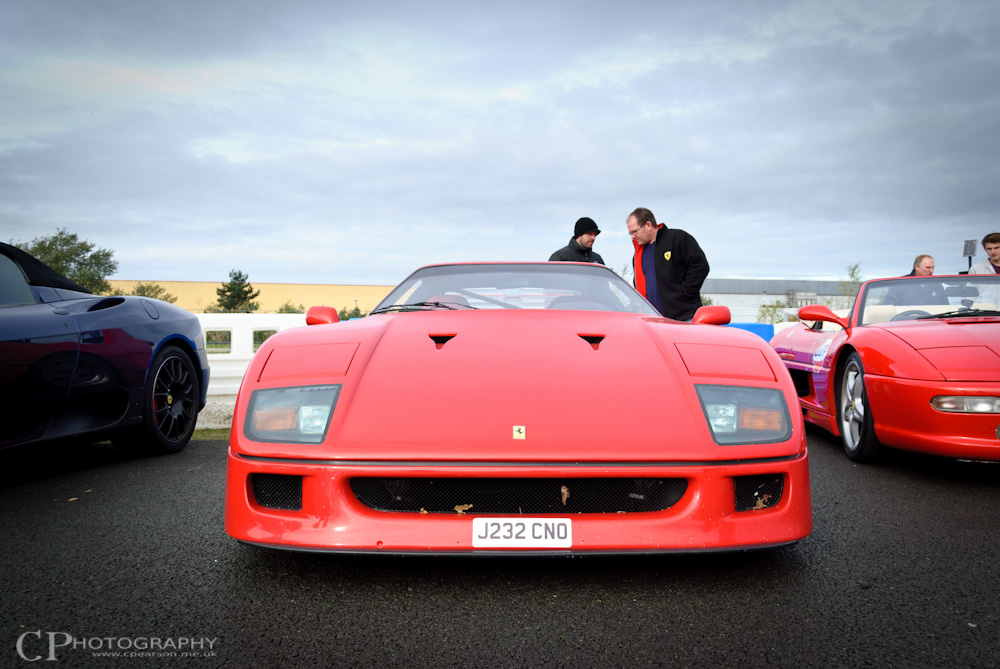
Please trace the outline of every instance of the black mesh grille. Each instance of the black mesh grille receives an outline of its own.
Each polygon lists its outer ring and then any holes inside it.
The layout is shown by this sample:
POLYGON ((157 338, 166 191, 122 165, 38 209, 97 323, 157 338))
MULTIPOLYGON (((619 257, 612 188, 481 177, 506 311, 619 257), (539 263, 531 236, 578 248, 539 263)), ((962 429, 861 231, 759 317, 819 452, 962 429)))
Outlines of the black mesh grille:
POLYGON ((736 511, 760 510, 772 507, 780 502, 783 491, 783 476, 779 474, 762 475, 735 477, 734 482, 736 511))
POLYGON ((269 508, 287 510, 300 510, 302 506, 302 476, 267 474, 251 474, 251 484, 254 497, 259 505, 269 508))
POLYGON ((351 481, 352 491, 363 504, 375 510, 390 511, 440 513, 500 514, 652 512, 667 509, 679 501, 687 490, 687 481, 683 479, 584 478, 567 479, 560 478, 356 478, 351 481))

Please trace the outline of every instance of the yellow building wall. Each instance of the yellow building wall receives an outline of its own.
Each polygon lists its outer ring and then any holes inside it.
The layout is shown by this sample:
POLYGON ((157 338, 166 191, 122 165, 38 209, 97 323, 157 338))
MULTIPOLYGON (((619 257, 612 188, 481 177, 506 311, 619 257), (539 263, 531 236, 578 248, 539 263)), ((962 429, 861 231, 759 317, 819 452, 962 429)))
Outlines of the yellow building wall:
MULTIPOLYGON (((395 286, 262 283, 251 282, 253 289, 261 292, 255 300, 259 305, 258 313, 276 313, 280 307, 290 301, 295 307, 300 305, 306 310, 312 306, 321 305, 330 306, 339 310, 343 308, 352 309, 356 306, 365 314, 371 311, 395 286)), ((177 297, 176 305, 192 312, 199 313, 216 304, 218 297, 217 290, 222 286, 221 282, 169 281, 108 279, 112 290, 119 290, 129 295, 137 283, 156 283, 168 293, 177 297)))

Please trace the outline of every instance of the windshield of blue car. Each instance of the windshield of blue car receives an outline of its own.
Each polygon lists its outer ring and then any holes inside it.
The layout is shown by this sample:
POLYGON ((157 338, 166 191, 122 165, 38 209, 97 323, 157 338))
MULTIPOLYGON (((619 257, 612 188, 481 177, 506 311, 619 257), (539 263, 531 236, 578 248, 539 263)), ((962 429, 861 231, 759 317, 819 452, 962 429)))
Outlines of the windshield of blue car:
POLYGON ((997 315, 1000 304, 1000 275, 966 275, 962 276, 937 276, 909 277, 868 282, 859 303, 859 323, 863 325, 890 321, 972 317, 997 315))
POLYGON ((388 295, 371 313, 379 313, 405 311, 503 309, 539 309, 625 312, 655 316, 659 315, 634 288, 611 270, 601 265, 584 265, 552 262, 540 263, 449 265, 425 267, 413 273, 388 295))

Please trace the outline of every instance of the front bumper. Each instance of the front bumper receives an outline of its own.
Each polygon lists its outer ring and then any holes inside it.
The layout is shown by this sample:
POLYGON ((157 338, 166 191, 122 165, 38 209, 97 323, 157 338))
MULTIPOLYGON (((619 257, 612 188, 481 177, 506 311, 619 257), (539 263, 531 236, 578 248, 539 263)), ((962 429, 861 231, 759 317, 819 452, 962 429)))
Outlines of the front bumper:
POLYGON ((678 552, 732 550, 776 546, 800 540, 812 531, 812 516, 807 453, 792 457, 712 463, 611 463, 589 464, 549 463, 406 463, 314 461, 245 457, 230 449, 228 457, 225 524, 226 533, 241 541, 270 547, 337 552, 470 554, 678 552), (664 511, 628 513, 524 514, 524 518, 569 517, 572 522, 572 547, 553 549, 522 548, 478 549, 473 546, 474 509, 464 513, 423 513, 380 511, 364 505, 352 491, 351 480, 356 477, 472 478, 495 477, 585 478, 590 477, 685 478, 688 486, 681 499, 664 511), (297 508, 268 508, 255 498, 251 478, 255 473, 301 477, 301 498, 297 508), (734 490, 738 477, 779 475, 783 483, 780 501, 766 508, 737 511, 734 490))
POLYGON ((982 414, 950 413, 937 411, 930 404, 932 397, 944 395, 1000 396, 1000 383, 931 382, 892 378, 867 374, 865 380, 868 403, 874 417, 876 437, 886 446, 940 456, 981 460, 1000 460, 1000 414, 982 414))

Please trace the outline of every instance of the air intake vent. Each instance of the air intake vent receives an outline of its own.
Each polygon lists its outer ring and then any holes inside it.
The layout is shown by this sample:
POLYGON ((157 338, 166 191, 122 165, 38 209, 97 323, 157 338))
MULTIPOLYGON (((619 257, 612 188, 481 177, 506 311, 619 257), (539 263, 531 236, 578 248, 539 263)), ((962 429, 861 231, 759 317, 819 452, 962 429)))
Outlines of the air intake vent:
POLYGON ((778 474, 734 477, 735 511, 744 511, 761 510, 773 507, 780 502, 783 491, 783 476, 778 474))
POLYGON ((300 510, 302 506, 302 476, 266 474, 251 474, 251 485, 254 498, 259 505, 267 508, 287 510, 300 510))
POLYGON ((93 312, 113 307, 123 303, 125 298, 119 297, 112 297, 110 298, 103 299, 95 303, 88 308, 88 312, 93 312))
POLYGON ((605 337, 604 335, 579 334, 580 337, 586 341, 592 346, 594 350, 598 350, 600 345, 605 337))
POLYGON ((429 337, 435 342, 436 348, 440 350, 444 345, 446 343, 456 336, 455 334, 433 334, 429 337))

